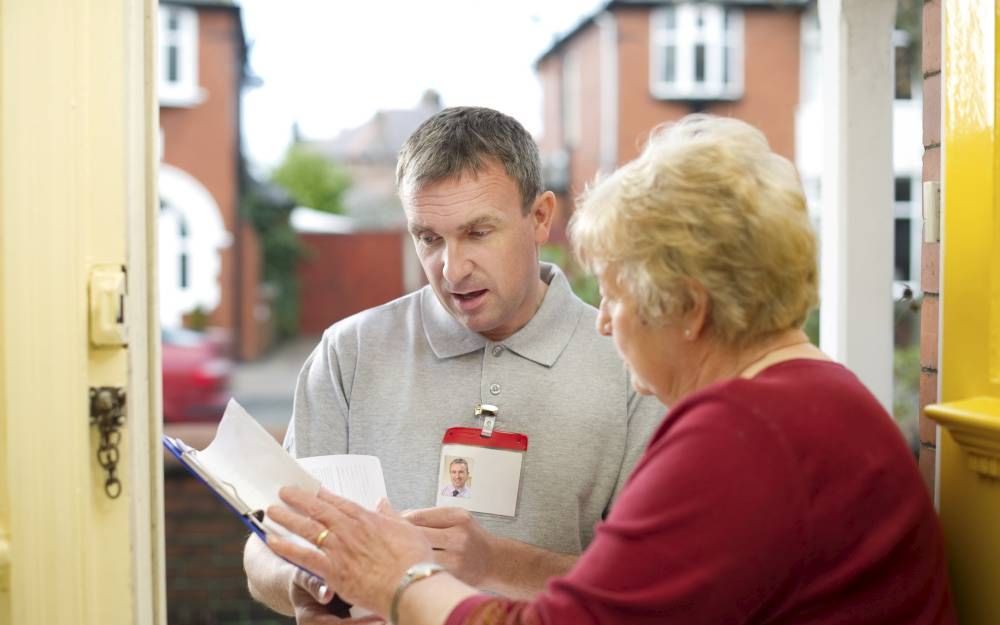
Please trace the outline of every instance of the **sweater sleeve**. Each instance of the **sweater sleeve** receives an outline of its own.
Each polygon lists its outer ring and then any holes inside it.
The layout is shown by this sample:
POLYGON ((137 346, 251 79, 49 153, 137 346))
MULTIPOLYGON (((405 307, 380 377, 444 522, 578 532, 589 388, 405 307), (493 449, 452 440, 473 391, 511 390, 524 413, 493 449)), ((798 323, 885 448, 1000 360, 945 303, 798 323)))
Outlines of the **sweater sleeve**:
POLYGON ((549 581, 546 591, 529 604, 496 599, 471 599, 458 607, 447 625, 584 624, 607 623, 713 625, 720 623, 744 623, 767 612, 795 590, 797 560, 805 549, 806 531, 801 522, 805 497, 788 477, 796 471, 794 460, 779 432, 770 427, 765 416, 746 414, 722 399, 708 399, 670 415, 654 439, 607 521, 599 525, 595 540, 567 576, 549 581))

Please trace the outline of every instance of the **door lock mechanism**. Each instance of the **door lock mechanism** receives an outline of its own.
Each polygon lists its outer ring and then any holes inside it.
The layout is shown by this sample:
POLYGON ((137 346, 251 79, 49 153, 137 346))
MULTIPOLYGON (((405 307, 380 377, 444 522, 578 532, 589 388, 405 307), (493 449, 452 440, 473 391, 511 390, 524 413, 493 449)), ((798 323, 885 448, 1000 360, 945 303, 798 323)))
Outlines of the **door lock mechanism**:
POLYGON ((105 387, 90 387, 90 424, 98 426, 100 437, 97 458, 101 466, 108 474, 105 484, 105 492, 109 498, 114 499, 121 495, 122 485, 116 474, 117 466, 120 457, 119 446, 121 439, 121 428, 125 421, 126 390, 121 387, 105 387))

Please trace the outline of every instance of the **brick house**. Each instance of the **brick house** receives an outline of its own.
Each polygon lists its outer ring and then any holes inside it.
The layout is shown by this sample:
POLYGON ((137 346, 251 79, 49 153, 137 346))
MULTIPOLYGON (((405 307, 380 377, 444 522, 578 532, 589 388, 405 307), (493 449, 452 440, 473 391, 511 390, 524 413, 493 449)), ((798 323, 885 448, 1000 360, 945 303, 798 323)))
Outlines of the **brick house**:
MULTIPOLYGON (((543 132, 540 142, 549 187, 560 192, 561 217, 555 235, 559 240, 573 198, 600 172, 609 172, 637 156, 651 128, 694 111, 740 118, 761 128, 776 151, 798 164, 810 202, 818 214, 819 180, 822 164, 822 112, 820 88, 819 25, 815 0, 721 0, 693 2, 682 0, 611 0, 553 43, 535 63, 543 88, 543 132)), ((917 288, 920 278, 920 243, 919 222, 921 89, 906 33, 896 32, 897 87, 894 108, 896 279, 917 288)))
POLYGON ((569 202, 599 172, 608 172, 637 156, 649 131, 657 125, 695 111, 738 117, 760 127, 780 154, 795 159, 795 117, 799 95, 802 15, 806 0, 732 0, 712 3, 612 0, 555 42, 535 63, 543 91, 543 132, 540 143, 548 186, 560 193, 561 216, 555 236, 561 237, 569 202))
POLYGON ((237 358, 253 359, 268 345, 268 309, 260 290, 260 252, 257 237, 250 224, 242 219, 239 209, 244 173, 241 142, 240 99, 242 89, 253 84, 254 78, 247 72, 247 51, 239 7, 230 0, 160 0, 158 16, 158 83, 161 159, 159 178, 160 205, 158 258, 160 271, 159 298, 162 326, 206 325, 223 329, 237 358))

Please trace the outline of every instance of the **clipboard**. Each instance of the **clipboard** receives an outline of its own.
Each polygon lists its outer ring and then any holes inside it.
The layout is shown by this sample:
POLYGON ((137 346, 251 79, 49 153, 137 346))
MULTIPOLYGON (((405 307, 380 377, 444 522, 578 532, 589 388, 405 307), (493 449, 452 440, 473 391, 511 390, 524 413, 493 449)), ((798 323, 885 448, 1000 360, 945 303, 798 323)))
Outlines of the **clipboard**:
POLYGON ((210 475, 197 461, 196 450, 179 439, 163 435, 162 440, 164 448, 174 456, 184 468, 203 484, 236 516, 246 525, 248 529, 266 543, 267 531, 263 524, 264 510, 253 510, 242 500, 234 487, 227 483, 221 483, 210 475))
MULTIPOLYGON (((197 450, 177 438, 162 435, 162 442, 165 449, 178 460, 181 465, 212 492, 250 531, 267 544, 268 529, 264 522, 265 516, 263 510, 255 510, 242 499, 235 486, 217 479, 198 461, 197 450)), ((351 605, 335 594, 326 606, 327 612, 341 618, 351 618, 351 605)), ((282 557, 281 559, 295 566, 309 575, 318 579, 323 579, 311 571, 295 564, 282 557)))

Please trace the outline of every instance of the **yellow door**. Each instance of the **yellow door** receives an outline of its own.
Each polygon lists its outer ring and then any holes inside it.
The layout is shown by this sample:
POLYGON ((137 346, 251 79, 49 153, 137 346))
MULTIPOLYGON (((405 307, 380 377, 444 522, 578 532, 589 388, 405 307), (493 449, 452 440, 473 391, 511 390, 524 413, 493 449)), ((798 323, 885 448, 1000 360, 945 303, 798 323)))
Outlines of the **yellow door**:
POLYGON ((959 615, 962 625, 989 625, 1000 622, 1000 442, 1000 209, 998 205, 1000 150, 997 122, 997 0, 945 0, 943 4, 943 202, 939 384, 941 404, 927 407, 927 414, 939 422, 938 499, 959 615))
POLYGON ((150 285, 155 284, 149 247, 154 239, 156 128, 152 26, 155 22, 156 0, 0 0, 0 624, 32 625, 75 624, 126 625, 164 622, 161 453, 159 449, 158 338, 150 285), (105 424, 104 431, 91 423, 92 414, 105 424))

